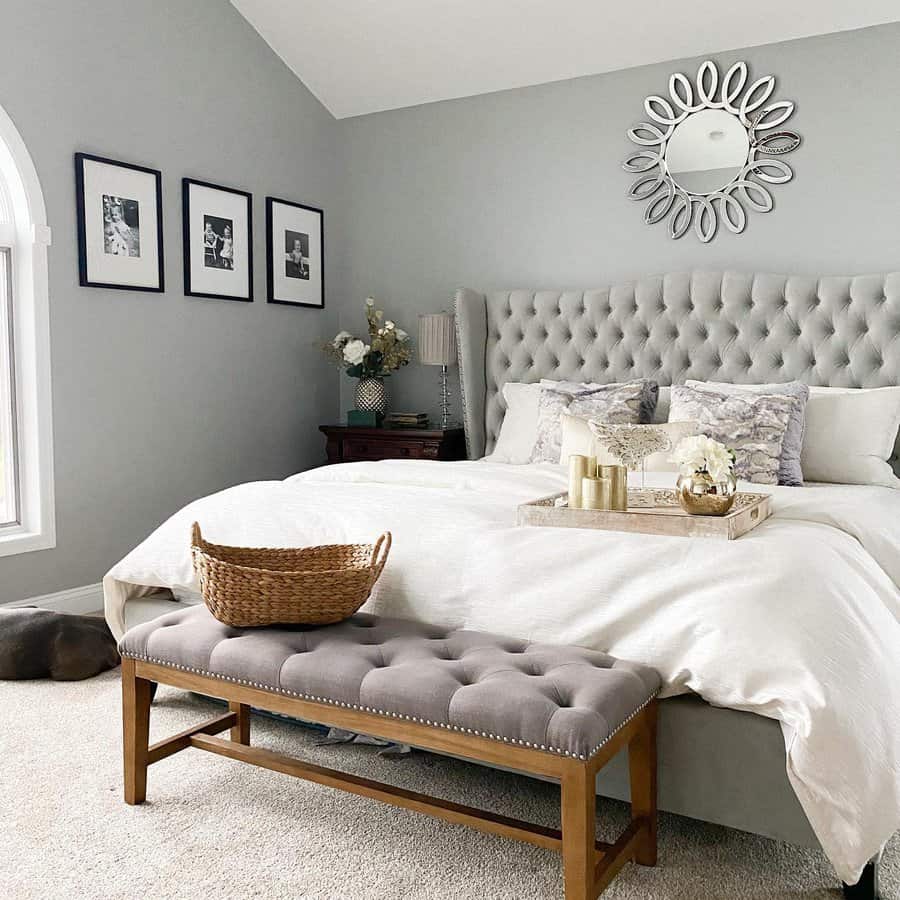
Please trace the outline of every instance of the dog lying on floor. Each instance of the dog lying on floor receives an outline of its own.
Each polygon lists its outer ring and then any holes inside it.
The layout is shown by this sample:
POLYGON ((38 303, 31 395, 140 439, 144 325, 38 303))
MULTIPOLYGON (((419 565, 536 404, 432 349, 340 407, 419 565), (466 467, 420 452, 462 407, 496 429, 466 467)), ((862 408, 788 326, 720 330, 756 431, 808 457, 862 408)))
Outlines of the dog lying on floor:
POLYGON ((104 619, 97 617, 65 614, 37 608, 24 607, 11 609, 0 609, 0 680, 50 679, 66 681, 87 679, 120 664, 120 658, 116 643, 104 619))

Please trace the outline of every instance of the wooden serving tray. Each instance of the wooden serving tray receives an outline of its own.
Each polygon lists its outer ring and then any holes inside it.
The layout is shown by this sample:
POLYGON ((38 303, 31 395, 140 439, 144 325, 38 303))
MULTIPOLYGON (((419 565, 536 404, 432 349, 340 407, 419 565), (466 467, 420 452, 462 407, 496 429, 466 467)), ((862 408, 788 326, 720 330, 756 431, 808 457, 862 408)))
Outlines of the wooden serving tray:
POLYGON ((771 514, 770 494, 739 492, 731 511, 723 517, 689 515, 678 504, 674 490, 629 491, 629 509, 625 511, 570 509, 565 504, 567 493, 563 492, 518 505, 517 524, 530 526, 584 528, 614 531, 688 537, 705 537, 733 540, 755 528, 771 514))

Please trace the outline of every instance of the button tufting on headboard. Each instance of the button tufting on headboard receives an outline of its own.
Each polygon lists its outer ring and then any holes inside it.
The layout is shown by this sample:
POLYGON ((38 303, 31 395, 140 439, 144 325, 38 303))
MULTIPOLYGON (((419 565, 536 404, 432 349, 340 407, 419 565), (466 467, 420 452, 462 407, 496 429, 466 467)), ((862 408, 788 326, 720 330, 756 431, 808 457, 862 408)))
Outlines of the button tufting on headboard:
POLYGON ((729 272, 700 271, 662 275, 591 291, 506 291, 485 295, 466 288, 456 292, 458 340, 465 423, 470 457, 477 458, 492 451, 505 410, 500 390, 507 381, 537 381, 544 377, 605 383, 649 376, 666 385, 692 378, 752 383, 798 379, 814 385, 875 387, 900 384, 900 274, 815 278, 729 272))

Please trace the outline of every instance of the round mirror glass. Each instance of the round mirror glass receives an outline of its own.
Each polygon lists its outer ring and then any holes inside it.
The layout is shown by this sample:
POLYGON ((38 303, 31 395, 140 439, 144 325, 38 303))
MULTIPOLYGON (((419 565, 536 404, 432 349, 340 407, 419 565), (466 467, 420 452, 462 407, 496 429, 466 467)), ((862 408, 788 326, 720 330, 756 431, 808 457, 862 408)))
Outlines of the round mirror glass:
POLYGON ((721 109, 705 109, 690 115, 676 126, 667 144, 665 155, 666 166, 672 178, 683 191, 695 194, 707 194, 721 190, 731 182, 746 163, 749 151, 749 138, 746 130, 737 117, 721 109))

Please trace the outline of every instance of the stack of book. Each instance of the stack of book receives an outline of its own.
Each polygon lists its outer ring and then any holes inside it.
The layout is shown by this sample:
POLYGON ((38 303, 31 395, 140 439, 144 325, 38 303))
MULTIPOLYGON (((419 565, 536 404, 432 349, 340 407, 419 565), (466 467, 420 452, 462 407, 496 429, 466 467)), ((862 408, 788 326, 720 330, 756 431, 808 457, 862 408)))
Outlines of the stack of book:
POLYGON ((428 419, 426 413, 390 412, 385 419, 385 426, 393 428, 417 428, 424 429, 428 427, 428 419))

